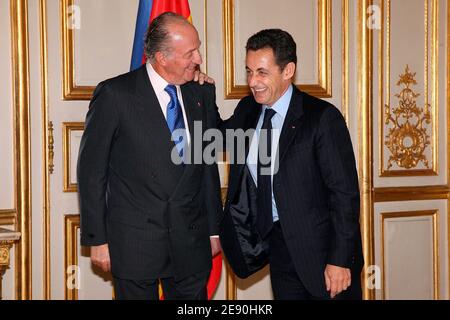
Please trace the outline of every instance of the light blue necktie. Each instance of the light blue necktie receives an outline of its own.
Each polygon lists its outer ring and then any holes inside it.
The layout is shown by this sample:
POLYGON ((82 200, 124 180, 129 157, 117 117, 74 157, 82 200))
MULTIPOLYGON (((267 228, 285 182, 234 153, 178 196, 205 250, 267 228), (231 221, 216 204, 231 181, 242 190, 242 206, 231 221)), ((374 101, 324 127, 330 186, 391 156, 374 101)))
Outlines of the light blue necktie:
POLYGON ((179 155, 182 160, 184 155, 184 150, 186 143, 186 132, 185 127, 182 110, 180 103, 177 96, 177 88, 173 85, 168 84, 165 89, 165 90, 169 95, 171 99, 167 107, 167 122, 169 129, 172 134, 172 138, 176 146, 179 155))

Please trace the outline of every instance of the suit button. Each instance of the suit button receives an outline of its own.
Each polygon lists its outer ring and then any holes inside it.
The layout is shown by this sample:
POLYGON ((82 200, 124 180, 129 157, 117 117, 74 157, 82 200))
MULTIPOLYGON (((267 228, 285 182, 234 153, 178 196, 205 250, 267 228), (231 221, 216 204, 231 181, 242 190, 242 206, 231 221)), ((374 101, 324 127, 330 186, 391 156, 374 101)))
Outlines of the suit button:
POLYGON ((194 230, 198 228, 197 227, 195 224, 191 224, 189 227, 190 230, 194 230))
POLYGON ((88 234, 88 237, 91 238, 95 238, 95 235, 93 234, 88 234))
POLYGON ((151 219, 148 219, 147 222, 148 223, 150 224, 152 222, 151 219))

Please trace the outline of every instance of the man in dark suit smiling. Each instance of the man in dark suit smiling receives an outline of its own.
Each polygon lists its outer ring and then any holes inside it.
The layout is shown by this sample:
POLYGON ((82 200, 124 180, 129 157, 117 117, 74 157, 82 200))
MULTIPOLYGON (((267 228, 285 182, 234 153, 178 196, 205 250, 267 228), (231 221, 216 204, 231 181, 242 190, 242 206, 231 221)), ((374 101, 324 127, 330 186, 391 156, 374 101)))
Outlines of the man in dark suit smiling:
POLYGON ((91 261, 105 271, 112 270, 116 299, 158 299, 158 284, 161 283, 166 299, 206 299, 206 285, 211 268, 211 258, 221 249, 218 237, 217 217, 222 212, 219 177, 216 164, 193 163, 192 159, 202 159, 195 152, 202 152, 204 146, 201 137, 195 137, 194 121, 203 124, 199 134, 217 124, 214 86, 207 84, 203 86, 192 82, 202 60, 199 50, 200 42, 196 29, 183 17, 170 13, 165 13, 153 20, 147 32, 146 45, 147 64, 134 71, 100 83, 96 89, 86 118, 85 129, 81 143, 78 164, 78 180, 81 216, 81 244, 91 247, 91 261))
POLYGON ((298 90, 292 83, 297 67, 296 45, 293 39, 287 32, 277 29, 259 31, 248 40, 246 60, 247 81, 253 94, 241 100, 231 118, 222 124, 224 129, 257 129, 245 147, 245 163, 238 163, 238 159, 231 159, 229 186, 220 235, 223 250, 236 274, 245 278, 260 269, 269 261, 273 293, 276 299, 361 299, 360 275, 363 263, 359 218, 359 196, 358 181, 353 150, 346 124, 339 110, 332 105, 298 90))

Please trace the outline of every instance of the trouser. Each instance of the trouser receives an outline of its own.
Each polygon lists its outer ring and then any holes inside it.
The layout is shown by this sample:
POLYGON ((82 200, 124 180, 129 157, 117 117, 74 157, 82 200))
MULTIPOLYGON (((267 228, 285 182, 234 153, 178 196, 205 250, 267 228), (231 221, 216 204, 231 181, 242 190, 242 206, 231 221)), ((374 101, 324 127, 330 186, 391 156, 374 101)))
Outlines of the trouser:
POLYGON ((200 272, 182 279, 176 281, 172 278, 137 280, 122 279, 114 277, 114 282, 115 298, 118 300, 159 300, 159 283, 161 283, 164 299, 169 300, 207 300, 207 291, 206 287, 210 272, 209 270, 204 272, 200 272))
MULTIPOLYGON (((273 294, 276 300, 329 300, 331 296, 321 297, 316 297, 310 294, 299 277, 285 242, 280 222, 279 221, 274 223, 270 236, 270 271, 273 294)), ((361 300, 362 296, 360 275, 352 273, 351 286, 346 290, 337 295, 334 300, 361 300)))

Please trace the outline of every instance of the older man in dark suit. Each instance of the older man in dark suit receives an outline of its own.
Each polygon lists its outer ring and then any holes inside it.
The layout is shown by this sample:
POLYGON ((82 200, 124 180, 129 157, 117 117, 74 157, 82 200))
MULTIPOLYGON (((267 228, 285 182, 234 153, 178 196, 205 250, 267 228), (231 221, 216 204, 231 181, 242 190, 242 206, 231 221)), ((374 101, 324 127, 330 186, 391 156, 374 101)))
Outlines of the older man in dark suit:
MULTIPOLYGON (((359 196, 358 181, 352 144, 345 122, 340 112, 332 105, 298 90, 292 83, 297 66, 296 44, 287 32, 277 29, 259 31, 248 40, 246 61, 247 79, 252 95, 241 100, 232 117, 223 124, 223 129, 257 129, 245 145, 245 160, 231 159, 229 186, 220 235, 223 250, 237 275, 246 277, 260 269, 269 261, 273 293, 276 299, 361 299, 360 275, 363 263, 359 218, 359 196)), ((233 148, 235 155, 239 155, 240 143, 233 148)))
POLYGON ((112 270, 116 299, 159 299, 158 284, 161 283, 166 299, 206 299, 206 285, 211 267, 211 258, 221 249, 218 237, 217 217, 222 211, 219 177, 216 164, 208 165, 203 162, 194 163, 193 159, 201 159, 201 153, 204 147, 201 136, 194 136, 197 132, 201 135, 211 126, 216 126, 215 88, 211 85, 201 86, 191 81, 202 60, 199 50, 200 42, 196 29, 182 17, 171 13, 166 13, 153 20, 148 30, 146 42, 147 64, 137 70, 100 83, 96 89, 88 112, 78 160, 78 180, 81 214, 81 245, 91 246, 91 261, 106 271, 112 270), (194 122, 201 123, 201 130, 194 130, 194 122))

